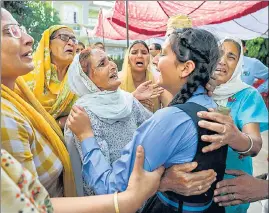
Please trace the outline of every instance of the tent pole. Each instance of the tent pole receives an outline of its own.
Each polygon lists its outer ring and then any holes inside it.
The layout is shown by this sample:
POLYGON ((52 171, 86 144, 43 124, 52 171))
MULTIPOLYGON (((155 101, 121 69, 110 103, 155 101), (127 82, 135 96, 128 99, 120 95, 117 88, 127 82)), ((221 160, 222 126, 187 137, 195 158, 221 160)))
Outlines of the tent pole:
POLYGON ((127 43, 127 48, 129 48, 129 31, 128 16, 128 0, 125 1, 125 5, 126 19, 126 29, 127 43))
MULTIPOLYGON (((104 27, 102 23, 102 34, 103 44, 105 48, 104 32, 104 27)), ((101 7, 100 9, 102 14, 102 19, 103 17, 103 11, 101 7)))

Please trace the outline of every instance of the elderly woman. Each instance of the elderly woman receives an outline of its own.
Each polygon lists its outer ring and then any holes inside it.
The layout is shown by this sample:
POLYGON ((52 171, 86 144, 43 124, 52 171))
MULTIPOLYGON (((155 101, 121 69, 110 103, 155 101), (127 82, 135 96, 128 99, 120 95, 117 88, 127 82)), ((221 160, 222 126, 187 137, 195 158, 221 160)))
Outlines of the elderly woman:
MULTIPOLYGON (((159 72, 153 71, 152 66, 150 59, 149 49, 147 45, 144 41, 139 40, 134 42, 129 48, 126 53, 123 64, 123 68, 119 75, 122 83, 121 82, 120 88, 128 92, 134 92, 139 85, 149 80, 150 80, 154 83, 157 83, 159 78, 159 72)), ((165 91, 160 96, 153 99, 148 99, 140 102, 151 111, 154 112, 161 108, 161 106, 166 106, 171 101, 173 96, 169 92, 165 91)))
MULTIPOLYGON (((227 169, 231 169, 242 170, 251 175, 253 172, 251 156, 256 156, 259 152, 262 146, 262 140, 260 132, 268 129, 268 112, 262 98, 257 90, 242 82, 241 79, 241 75, 243 67, 243 50, 241 40, 234 38, 228 38, 221 41, 223 55, 216 70, 217 74, 217 85, 218 85, 213 93, 213 97, 217 104, 231 109, 231 115, 237 128, 242 132, 242 140, 235 142, 231 141, 228 143, 229 147, 227 159, 227 169)), ((249 204, 226 207, 226 212, 236 213, 247 212, 249 204)), ((228 175, 224 178, 231 178, 234 176, 228 175)), ((231 195, 232 199, 236 199, 235 195, 231 195)), ((223 131, 225 132, 226 125, 225 127, 223 131)))
POLYGON ((32 52, 33 38, 27 34, 24 28, 20 26, 8 11, 1 9, 1 53, 2 67, 1 78, 2 82, 1 87, 1 137, 2 147, 15 157, 26 168, 35 176, 39 178, 40 181, 44 186, 52 197, 67 196, 74 196, 76 195, 72 170, 69 156, 63 142, 63 136, 61 130, 51 115, 48 114, 29 89, 21 76, 26 74, 35 68, 32 59, 32 52))
MULTIPOLYGON (((119 89, 121 83, 118 77, 118 72, 116 64, 108 59, 106 53, 99 49, 88 49, 81 52, 79 56, 76 56, 69 69, 68 74, 68 81, 70 88, 79 98, 75 103, 75 105, 82 107, 86 110, 89 117, 90 117, 95 135, 104 155, 109 162, 112 163, 120 157, 120 152, 125 145, 132 139, 132 135, 139 126, 152 115, 132 94, 119 89)), ((74 137, 72 133, 69 129, 65 129, 65 138, 71 154, 72 163, 74 168, 78 168, 83 160, 79 138, 74 137), (80 154, 81 161, 77 162, 74 165, 75 154, 72 150, 72 144, 75 144, 80 154)), ((146 90, 145 91, 135 96, 144 96, 144 98, 150 98, 151 93, 146 90)), ((84 187, 85 194, 92 194, 88 188, 84 187)), ((141 86, 135 91, 140 91, 141 86)), ((79 187, 80 183, 76 185, 79 187)))
POLYGON ((33 92, 36 97, 50 115, 57 120, 59 125, 63 130, 66 118, 70 111, 72 106, 76 99, 75 95, 70 91, 66 83, 67 81, 67 75, 66 75, 68 68, 72 61, 76 52, 76 46, 78 42, 72 29, 62 25, 55 25, 45 30, 33 57, 35 68, 34 70, 23 77, 29 87, 33 92))
MULTIPOLYGON (((229 145, 227 160, 227 169, 238 170, 242 170, 251 175, 253 170, 251 157, 256 156, 259 152, 262 146, 261 132, 268 129, 268 112, 262 98, 257 90, 241 81, 241 75, 243 67, 243 51, 241 41, 236 38, 228 38, 221 41, 221 46, 223 55, 216 69, 216 80, 218 85, 213 93, 213 97, 217 104, 221 106, 227 107, 231 110, 230 117, 226 117, 223 115, 219 115, 213 112, 208 113, 204 112, 199 116, 218 122, 214 124, 206 121, 200 122, 199 126, 214 130, 220 134, 213 136, 205 135, 201 138, 205 141, 212 142, 211 145, 204 149, 204 152, 212 151, 227 144, 229 145)), ((235 204, 239 204, 240 197, 233 190, 230 186, 230 193, 226 195, 225 200, 230 202, 234 201, 235 206, 227 207, 225 212, 237 213, 246 212, 250 204, 238 205, 235 204)), ((216 190, 216 195, 222 194, 222 190, 216 190)), ((230 175, 226 175, 225 179, 234 177, 230 175)), ((219 202, 220 200, 217 196, 214 201, 219 202)))

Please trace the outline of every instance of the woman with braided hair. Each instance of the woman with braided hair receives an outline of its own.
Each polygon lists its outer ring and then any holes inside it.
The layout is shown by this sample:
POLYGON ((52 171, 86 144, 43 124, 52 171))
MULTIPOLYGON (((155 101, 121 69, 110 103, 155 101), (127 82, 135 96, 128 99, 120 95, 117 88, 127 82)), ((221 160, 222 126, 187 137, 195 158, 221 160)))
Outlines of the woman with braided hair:
MULTIPOLYGON (((74 106, 67 121, 67 125, 80 140, 83 154, 83 175, 88 184, 93 188, 96 194, 107 194, 125 190, 134 164, 135 154, 135 150, 138 145, 142 145, 145 150, 145 159, 144 168, 150 172, 163 164, 166 169, 176 164, 181 164, 195 160, 199 164, 195 171, 207 169, 214 169, 217 173, 216 180, 219 181, 223 179, 227 152, 227 145, 215 151, 203 155, 202 148, 208 144, 199 140, 201 134, 210 134, 210 132, 198 127, 198 121, 197 112, 211 108, 215 108, 216 104, 208 95, 204 88, 214 70, 215 70, 219 57, 219 50, 217 42, 214 36, 207 31, 199 29, 195 29, 189 28, 180 32, 174 31, 165 42, 163 47, 161 56, 158 65, 161 75, 158 84, 175 96, 168 107, 159 110, 139 127, 134 134, 132 141, 127 144, 121 153, 121 157, 111 165, 107 163, 98 146, 87 115, 84 110, 74 106)), ((213 196, 213 192, 216 186, 216 182, 212 184, 208 181, 210 188, 204 194, 193 196, 184 196, 171 192, 157 192, 144 206, 142 211, 147 213, 156 212, 160 213, 165 212, 224 212, 223 207, 218 207, 212 202, 213 196)), ((203 185, 200 189, 207 187, 207 185, 203 185)))

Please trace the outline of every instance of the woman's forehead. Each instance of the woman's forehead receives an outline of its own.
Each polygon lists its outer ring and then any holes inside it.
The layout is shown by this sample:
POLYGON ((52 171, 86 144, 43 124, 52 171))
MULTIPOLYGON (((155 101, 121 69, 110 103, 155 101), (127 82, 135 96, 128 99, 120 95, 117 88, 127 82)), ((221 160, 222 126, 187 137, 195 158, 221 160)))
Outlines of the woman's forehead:
POLYGON ((225 41, 221 46, 222 49, 225 50, 233 51, 238 52, 237 49, 237 48, 236 44, 232 41, 225 41))
POLYGON ((73 31, 70 29, 66 28, 62 28, 58 30, 57 31, 57 35, 61 34, 74 35, 73 31))
POLYGON ((147 49, 142 43, 138 43, 134 45, 133 45, 131 49, 132 50, 139 49, 143 49, 147 50, 147 49))
POLYGON ((105 58, 106 56, 107 58, 107 54, 103 51, 99 49, 94 49, 92 50, 91 59, 98 62, 99 61, 105 58))

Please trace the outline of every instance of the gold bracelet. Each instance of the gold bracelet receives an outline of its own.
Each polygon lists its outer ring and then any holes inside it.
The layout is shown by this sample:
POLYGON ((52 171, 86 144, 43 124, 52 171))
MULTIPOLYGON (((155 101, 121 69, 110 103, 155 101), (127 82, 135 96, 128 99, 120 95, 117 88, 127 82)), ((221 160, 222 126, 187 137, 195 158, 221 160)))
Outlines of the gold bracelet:
POLYGON ((115 213, 120 213, 118 203, 118 192, 115 192, 114 195, 114 203, 115 213))

